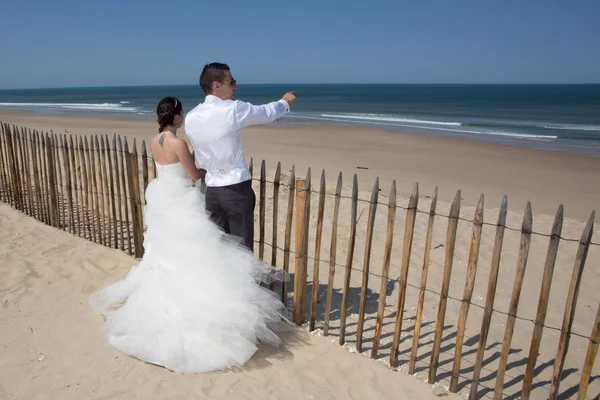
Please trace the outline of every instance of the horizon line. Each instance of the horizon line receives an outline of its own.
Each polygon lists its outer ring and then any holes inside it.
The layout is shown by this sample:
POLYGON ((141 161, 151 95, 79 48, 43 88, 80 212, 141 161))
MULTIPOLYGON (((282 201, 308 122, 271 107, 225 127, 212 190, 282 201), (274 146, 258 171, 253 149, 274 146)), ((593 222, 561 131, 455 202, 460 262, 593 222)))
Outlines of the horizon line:
MULTIPOLYGON (((406 85, 443 85, 447 86, 456 85, 485 85, 496 86, 509 85, 513 86, 570 85, 600 85, 600 82, 546 82, 529 83, 523 82, 505 82, 501 83, 487 82, 449 82, 441 83, 421 82, 401 83, 363 82, 359 83, 353 82, 331 82, 309 83, 291 82, 251 83, 242 83, 237 86, 280 85, 300 85, 304 86, 331 85, 359 85, 363 86, 370 85, 378 86, 387 85, 391 86, 406 85)), ((140 84, 136 85, 126 84, 121 85, 102 85, 80 86, 32 87, 8 88, 0 88, 0 91, 23 90, 44 90, 67 89, 115 88, 155 87, 185 87, 196 86, 200 88, 199 84, 140 84)))

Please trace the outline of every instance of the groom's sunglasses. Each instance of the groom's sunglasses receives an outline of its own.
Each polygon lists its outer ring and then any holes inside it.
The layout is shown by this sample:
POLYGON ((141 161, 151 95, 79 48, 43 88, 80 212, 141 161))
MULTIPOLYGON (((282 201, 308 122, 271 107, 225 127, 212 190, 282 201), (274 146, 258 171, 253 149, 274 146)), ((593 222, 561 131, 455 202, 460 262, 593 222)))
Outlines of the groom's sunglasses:
MULTIPOLYGON (((235 79, 231 79, 229 83, 230 83, 230 86, 234 86, 236 85, 236 81, 235 79)), ((225 83, 225 81, 224 80, 220 80, 221 83, 225 83)))

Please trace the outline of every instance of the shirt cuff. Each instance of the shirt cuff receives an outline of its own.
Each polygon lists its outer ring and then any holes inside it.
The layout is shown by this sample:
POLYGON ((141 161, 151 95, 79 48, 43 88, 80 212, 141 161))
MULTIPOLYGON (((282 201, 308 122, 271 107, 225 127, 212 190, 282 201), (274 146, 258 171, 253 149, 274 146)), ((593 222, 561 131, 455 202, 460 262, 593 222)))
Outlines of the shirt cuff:
POLYGON ((282 106, 285 113, 289 113, 290 111, 290 107, 286 100, 280 99, 277 103, 282 106))

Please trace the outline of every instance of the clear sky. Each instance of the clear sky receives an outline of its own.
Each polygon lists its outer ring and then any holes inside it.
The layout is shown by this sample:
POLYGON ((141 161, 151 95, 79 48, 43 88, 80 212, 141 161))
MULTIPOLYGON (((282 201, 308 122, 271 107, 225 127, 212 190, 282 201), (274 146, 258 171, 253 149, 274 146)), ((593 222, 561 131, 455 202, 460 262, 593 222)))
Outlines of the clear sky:
POLYGON ((600 0, 459 0, 420 1, 382 0, 221 1, 43 0, 2 1, 0 29, 0 89, 16 88, 180 84, 196 84, 203 64, 213 61, 225 62, 231 65, 235 78, 242 83, 600 83, 600 0))

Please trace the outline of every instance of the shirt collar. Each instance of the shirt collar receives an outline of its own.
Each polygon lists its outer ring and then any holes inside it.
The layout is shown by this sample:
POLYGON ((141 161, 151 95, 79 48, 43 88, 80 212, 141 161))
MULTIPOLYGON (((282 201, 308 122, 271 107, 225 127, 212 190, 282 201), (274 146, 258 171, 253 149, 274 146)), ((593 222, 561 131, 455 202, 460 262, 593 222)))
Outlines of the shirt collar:
POLYGON ((218 97, 211 94, 207 94, 205 98, 205 102, 219 102, 224 101, 218 97))

